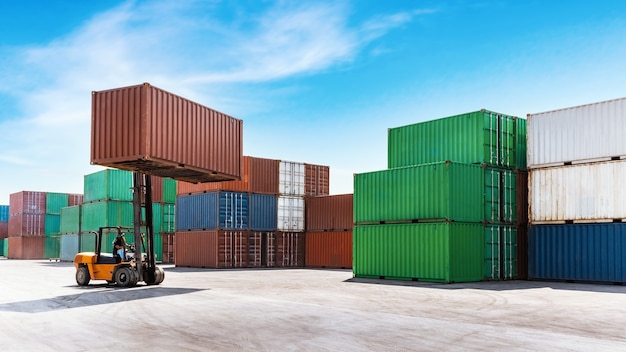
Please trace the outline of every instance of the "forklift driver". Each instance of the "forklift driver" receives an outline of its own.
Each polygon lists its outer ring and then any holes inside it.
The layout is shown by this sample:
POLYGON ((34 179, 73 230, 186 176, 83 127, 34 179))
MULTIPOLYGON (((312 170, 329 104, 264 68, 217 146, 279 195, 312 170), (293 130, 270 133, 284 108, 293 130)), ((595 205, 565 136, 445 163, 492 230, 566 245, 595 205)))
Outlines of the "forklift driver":
POLYGON ((126 260, 125 255, 125 249, 127 246, 125 239, 123 234, 119 234, 116 238, 114 242, 114 247, 115 253, 117 253, 123 262, 126 260))

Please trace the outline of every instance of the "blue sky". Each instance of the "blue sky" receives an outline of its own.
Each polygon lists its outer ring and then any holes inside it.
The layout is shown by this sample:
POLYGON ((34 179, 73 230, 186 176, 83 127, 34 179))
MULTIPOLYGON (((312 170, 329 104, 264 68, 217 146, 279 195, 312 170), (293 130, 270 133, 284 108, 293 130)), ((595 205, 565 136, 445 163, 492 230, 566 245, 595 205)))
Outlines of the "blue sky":
POLYGON ((1 1, 0 7, 0 204, 8 204, 9 194, 23 190, 82 193, 84 175, 101 170, 89 163, 91 91, 146 82, 244 120, 244 155, 329 165, 331 169, 331 194, 352 193, 353 174, 387 168, 387 128, 478 110, 483 108, 517 116, 626 96, 626 1, 417 1, 401 0, 307 1, 68 1, 1 1))

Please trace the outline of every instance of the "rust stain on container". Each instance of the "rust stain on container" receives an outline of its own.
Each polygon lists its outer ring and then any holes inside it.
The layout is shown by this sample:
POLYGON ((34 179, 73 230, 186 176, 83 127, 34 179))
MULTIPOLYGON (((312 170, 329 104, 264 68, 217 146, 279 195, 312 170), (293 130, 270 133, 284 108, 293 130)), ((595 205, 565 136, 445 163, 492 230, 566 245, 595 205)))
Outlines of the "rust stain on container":
POLYGON ((306 232, 306 267, 343 268, 345 269, 352 268, 353 251, 352 236, 352 231, 341 231, 337 232, 306 232))
POLYGON ((91 163, 131 171, 139 171, 150 175, 164 177, 190 182, 210 182, 240 179, 241 174, 242 140, 243 121, 232 117, 145 83, 140 85, 93 92, 92 97, 91 163))
POLYGON ((8 248, 7 259, 44 259, 44 249, 45 237, 8 237, 8 248))
POLYGON ((174 237, 176 250, 175 255, 175 266, 207 268, 222 268, 247 267, 248 263, 248 250, 247 246, 248 238, 248 231, 233 231, 214 230, 210 231, 186 231, 176 232, 174 237))
POLYGON ((329 166, 318 165, 310 164, 305 163, 305 196, 314 196, 329 195, 330 171, 329 166))
POLYGON ((353 194, 345 194, 341 195, 337 195, 310 197, 305 198, 305 205, 306 217, 305 221, 307 231, 345 231, 352 230, 353 222, 353 194))

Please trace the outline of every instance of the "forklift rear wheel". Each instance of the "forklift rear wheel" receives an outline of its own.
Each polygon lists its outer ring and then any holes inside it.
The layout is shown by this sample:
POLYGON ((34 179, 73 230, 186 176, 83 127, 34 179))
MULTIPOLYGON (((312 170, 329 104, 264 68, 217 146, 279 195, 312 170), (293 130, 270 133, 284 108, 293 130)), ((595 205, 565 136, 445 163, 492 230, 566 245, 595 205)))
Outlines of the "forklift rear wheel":
POLYGON ((131 268, 127 267, 122 267, 116 271, 114 276, 117 286, 122 287, 130 287, 134 286, 137 282, 137 276, 135 272, 131 268))
POLYGON ((88 268, 86 266, 82 266, 77 269, 76 274, 76 281, 79 286, 85 286, 89 284, 90 280, 90 276, 88 268))

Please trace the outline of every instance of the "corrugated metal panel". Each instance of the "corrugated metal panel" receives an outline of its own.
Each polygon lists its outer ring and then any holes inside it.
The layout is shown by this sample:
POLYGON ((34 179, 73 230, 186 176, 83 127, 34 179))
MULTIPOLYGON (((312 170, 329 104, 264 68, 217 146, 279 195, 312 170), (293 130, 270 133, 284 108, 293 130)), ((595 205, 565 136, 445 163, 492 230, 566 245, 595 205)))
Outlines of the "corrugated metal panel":
POLYGON ((517 193, 516 188, 517 184, 516 180, 517 176, 515 171, 509 169, 487 168, 485 171, 485 200, 484 204, 485 208, 485 220, 489 223, 515 223, 517 219, 517 193))
POLYGON ((525 225, 517 225, 517 256, 518 264, 517 279, 528 279, 528 227, 525 225))
POLYGON ((0 239, 3 239, 8 237, 8 221, 3 221, 5 222, 0 222, 0 239))
POLYGON ((178 194, 190 194, 201 193, 211 191, 221 191, 219 190, 229 191, 250 192, 250 157, 246 156, 243 156, 242 161, 242 174, 240 180, 216 182, 196 183, 197 184, 181 181, 178 182, 178 194))
POLYGON ((307 231, 351 231, 353 225, 354 201, 353 194, 345 194, 341 195, 337 195, 310 197, 305 198, 305 207, 306 217, 305 222, 307 231))
POLYGON ((119 88, 92 93, 92 132, 91 163, 133 171, 137 170, 152 175, 166 177, 189 182, 205 182, 237 179, 241 176, 242 138, 243 122, 237 119, 145 83, 141 85, 119 88))
POLYGON ((247 267, 248 250, 247 246, 248 236, 248 231, 190 231, 186 232, 176 232, 175 237, 176 254, 175 259, 175 266, 211 268, 222 268, 247 267))
POLYGON ((50 214, 46 214, 45 217, 44 232, 45 236, 51 236, 60 234, 60 215, 50 214))
POLYGON ((163 208, 162 229, 163 233, 171 233, 176 231, 175 222, 175 204, 171 204, 165 203, 167 204, 163 204, 163 208))
POLYGON ((9 208, 10 206, 9 215, 20 213, 37 214, 41 214, 45 213, 46 207, 46 192, 28 191, 23 191, 11 194, 10 195, 10 201, 9 208))
POLYGON ((529 228, 528 248, 529 256, 529 271, 528 275, 530 279, 563 280, 600 282, 611 283, 626 283, 626 224, 620 223, 610 223, 606 224, 577 224, 555 225, 534 225, 529 228))
POLYGON ((310 164, 305 163, 305 196, 316 196, 329 195, 330 171, 329 166, 318 165, 310 164))
POLYGON ((487 225, 485 228, 485 253, 484 278, 488 280, 508 280, 518 278, 517 241, 517 228, 513 225, 487 225))
MULTIPOLYGON (((79 236, 79 245, 80 247, 79 251, 82 252, 94 252, 95 250, 95 245, 96 237, 94 233, 81 233, 79 236)), ((105 244, 103 239, 103 245, 105 244)))
POLYGON ((46 214, 52 214, 59 215, 62 208, 68 206, 69 199, 69 195, 65 193, 54 193, 48 192, 46 195, 46 214))
POLYGON ((18 213, 16 214, 11 214, 8 223, 8 237, 33 236, 45 236, 45 214, 18 213))
POLYGON ((9 205, 0 205, 0 222, 8 222, 9 214, 9 205))
MULTIPOLYGON (((163 202, 164 194, 164 178, 155 176, 151 176, 152 199, 153 204, 154 203, 161 203, 163 202)), ((129 188, 132 187, 132 182, 129 187, 129 188)))
POLYGON ((626 134, 626 125, 623 121, 626 117, 626 98, 600 102, 557 110, 528 115, 528 168, 546 167, 588 161, 610 160, 612 158, 626 157, 626 144, 623 139, 626 134))
POLYGON ((6 244, 8 240, 6 238, 2 238, 1 240, 0 238, 0 256, 6 256, 5 252, 6 244))
POLYGON ((162 253, 162 263, 172 264, 176 263, 175 262, 175 233, 162 233, 162 246, 163 244, 162 253))
POLYGON ((224 191, 219 193, 219 229, 249 229, 248 218, 248 194, 240 192, 228 192, 224 191))
POLYGON ((304 198, 295 196, 278 196, 277 221, 277 228, 279 231, 294 232, 304 231, 304 198))
POLYGON ((265 194, 250 194, 249 205, 249 215, 250 229, 254 231, 276 231, 277 227, 277 198, 275 195, 265 194))
POLYGON ((56 235, 58 236, 49 236, 45 238, 44 243, 44 259, 55 258, 60 258, 60 236, 56 235))
POLYGON ((531 223, 562 221, 596 222, 601 220, 626 219, 626 189, 623 184, 626 177, 626 161, 617 161, 585 164, 529 170, 529 201, 530 205, 529 214, 531 223))
POLYGON ((305 262, 307 267, 343 268, 352 268, 352 262, 353 258, 352 231, 342 231, 338 232, 335 231, 331 232, 306 232, 306 255, 305 262))
POLYGON ((163 181, 163 202, 167 204, 174 204, 176 200, 177 190, 177 181, 169 178, 164 178, 163 181))
POLYGON ((131 172, 121 170, 107 169, 90 174, 84 176, 84 202, 91 202, 105 200, 132 201, 133 198, 132 193, 133 180, 131 172))
POLYGON ((64 234, 67 233, 76 234, 81 232, 80 223, 82 205, 76 205, 74 206, 66 207, 61 209, 60 220, 60 233, 64 234))
POLYGON ((215 191, 210 193, 194 194, 193 195, 179 196, 176 203, 176 225, 177 231, 212 229, 216 229, 218 225, 218 195, 215 191))
POLYGON ((485 219, 484 210, 485 172, 481 166, 475 165, 445 162, 429 164, 358 174, 354 178, 354 220, 355 224, 364 223, 377 223, 383 221, 403 221, 445 219, 469 222, 480 222, 485 219))
POLYGON ((388 168, 393 168, 417 165, 447 160, 465 163, 486 163, 491 166, 516 168, 517 126, 517 117, 510 116, 485 110, 473 112, 390 129, 388 133, 388 168))
POLYGON ((528 171, 517 170, 516 180, 516 184, 517 216, 517 223, 521 225, 528 225, 528 211, 529 207, 528 192, 528 171))
POLYGON ((517 135, 516 140, 516 165, 517 169, 523 170, 527 170, 527 120, 522 118, 517 118, 517 127, 516 131, 517 135))
POLYGON ((8 248, 7 259, 44 259, 44 243, 45 237, 40 236, 38 237, 29 237, 8 237, 8 248))
POLYGON ((81 231, 85 232, 90 231, 98 231, 99 228, 105 226, 118 226, 133 227, 133 206, 131 202, 113 201, 100 201, 102 202, 86 203, 82 206, 81 221, 81 231))
POLYGON ((279 194, 279 184, 280 178, 279 174, 280 162, 279 160, 260 158, 254 157, 250 157, 250 192, 254 193, 271 194, 279 194))
POLYGON ((68 194, 68 206, 72 206, 79 205, 83 204, 84 200, 84 195, 82 194, 68 194))
POLYGON ((305 196, 305 168, 304 163, 285 161, 280 161, 279 170, 279 195, 301 196, 305 196))
POLYGON ((60 236, 59 252, 60 252, 59 258, 63 261, 73 261, 79 249, 79 234, 65 234, 60 236))
MULTIPOLYGON (((156 233, 161 233, 163 230, 163 205, 159 203, 154 203, 152 204, 153 214, 153 232, 156 233)), ((145 211, 143 211, 142 215, 142 219, 145 220, 145 211)))
POLYGON ((276 232, 276 267, 303 267, 305 264, 305 243, 306 245, 305 233, 299 232, 276 232))
POLYGON ((8 258, 8 253, 9 239, 7 238, 2 240, 4 244, 3 249, 3 256, 8 258))
POLYGON ((413 224, 357 225, 353 231, 353 271, 355 276, 440 282, 469 282, 482 280, 483 275, 484 228, 483 224, 455 223, 421 223, 413 224))
POLYGON ((269 231, 254 231, 249 233, 248 242, 248 267, 272 267, 276 266, 276 233, 269 231))

